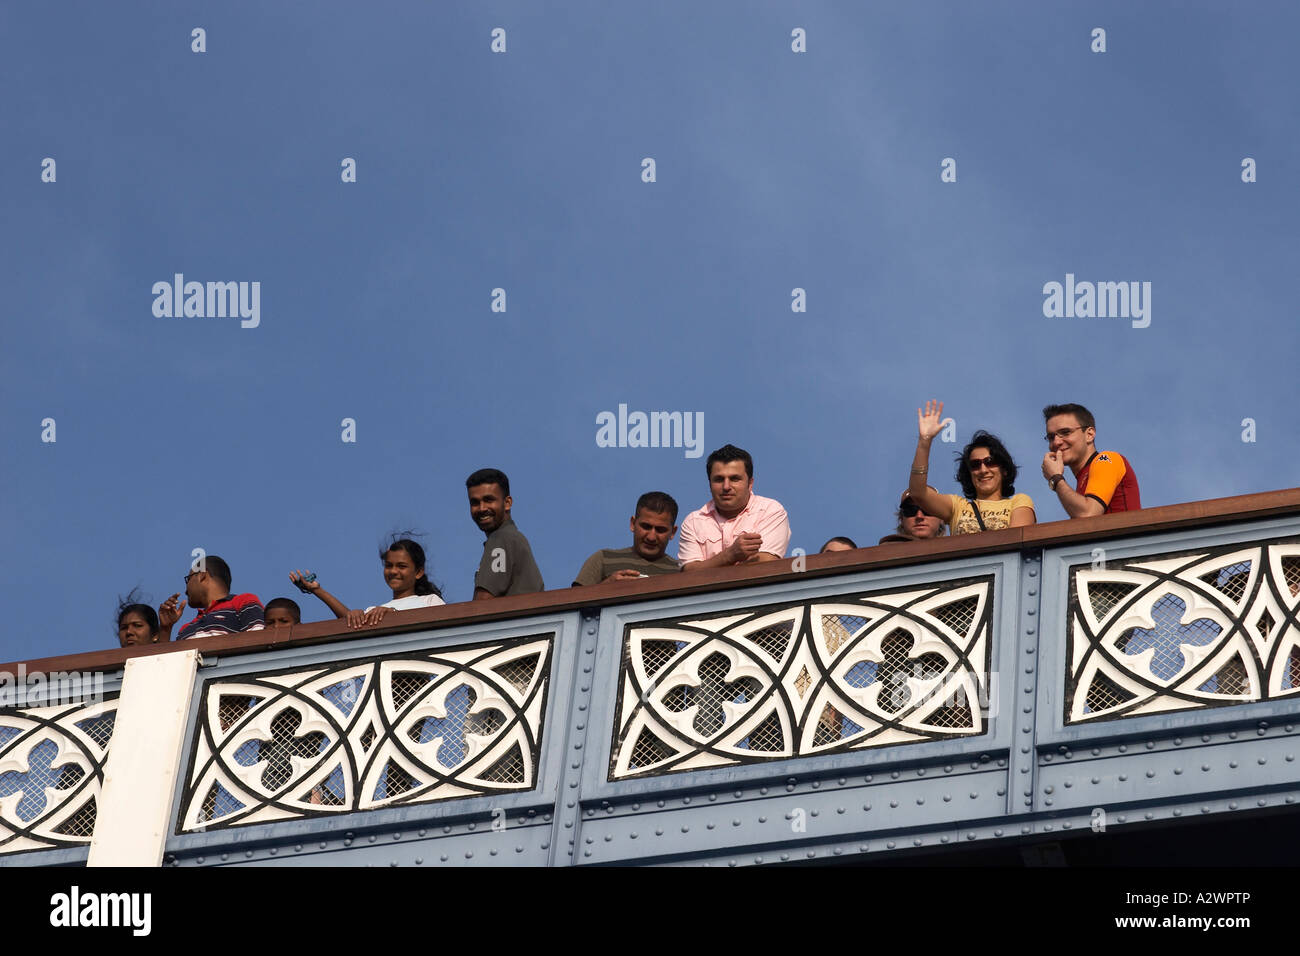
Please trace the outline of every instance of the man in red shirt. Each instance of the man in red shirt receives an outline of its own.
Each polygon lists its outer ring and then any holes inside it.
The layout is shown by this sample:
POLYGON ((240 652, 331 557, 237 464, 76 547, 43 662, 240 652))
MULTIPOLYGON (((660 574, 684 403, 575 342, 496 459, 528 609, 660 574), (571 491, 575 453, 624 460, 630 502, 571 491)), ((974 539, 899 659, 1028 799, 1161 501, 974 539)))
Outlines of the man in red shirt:
POLYGON ((1097 451, 1095 444, 1095 418, 1085 407, 1077 404, 1048 405, 1043 411, 1049 450, 1043 459, 1042 472, 1070 518, 1086 517, 1141 508, 1138 483, 1132 464, 1115 451, 1097 451), (1069 466, 1076 479, 1076 487, 1072 490, 1064 480, 1064 466, 1069 466))
MULTIPOLYGON (((264 609, 256 595, 249 593, 230 595, 231 573, 228 564, 217 555, 205 555, 198 563, 202 570, 193 569, 185 576, 186 598, 190 606, 200 610, 199 615, 179 631, 176 641, 260 629, 264 627, 264 609)), ((176 592, 159 607, 160 642, 171 641, 171 632, 183 613, 187 601, 178 601, 180 595, 176 592)))

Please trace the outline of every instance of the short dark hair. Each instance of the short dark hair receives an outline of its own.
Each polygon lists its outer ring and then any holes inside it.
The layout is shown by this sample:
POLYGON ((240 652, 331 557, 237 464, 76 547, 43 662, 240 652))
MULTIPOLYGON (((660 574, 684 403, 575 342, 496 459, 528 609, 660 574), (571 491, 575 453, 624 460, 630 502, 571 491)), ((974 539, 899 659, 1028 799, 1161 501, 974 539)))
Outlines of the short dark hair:
POLYGON ((678 504, 668 493, 653 491, 641 495, 636 504, 634 515, 643 509, 656 513, 670 513, 675 524, 678 513, 678 504))
POLYGON ((972 450, 977 447, 988 448, 990 455, 1002 469, 1001 495, 1008 498, 1015 494, 1014 482, 1018 469, 1004 445, 995 435, 979 429, 965 447, 958 458, 958 468, 955 476, 967 498, 974 498, 976 493, 970 473, 969 456, 972 450))
POLYGON ((731 444, 726 444, 710 454, 706 462, 706 474, 711 478, 713 463, 727 463, 739 460, 743 462, 748 477, 752 482, 753 476, 753 463, 752 458, 748 452, 731 444))
POLYGON ((818 553, 825 552, 826 548, 833 543, 839 543, 847 545, 851 549, 855 549, 858 547, 852 539, 845 536, 836 536, 827 540, 822 546, 818 553))
POLYGON ((409 536, 415 532, 399 532, 387 546, 381 548, 379 555, 382 562, 385 558, 388 552, 394 550, 401 550, 406 552, 411 558, 413 565, 417 571, 425 571, 425 576, 417 579, 414 586, 414 594, 419 595, 425 595, 432 594, 442 598, 442 593, 429 577, 426 568, 426 555, 422 546, 409 536))
POLYGON ((510 496, 510 486, 508 477, 500 470, 492 468, 484 468, 474 472, 466 480, 466 486, 467 490, 480 485, 491 484, 496 484, 500 486, 504 496, 510 496))
POLYGON ((232 577, 230 567, 225 560, 215 555, 206 555, 201 560, 202 570, 221 583, 229 591, 232 584, 232 577))
POLYGON ((1084 406, 1074 403, 1044 406, 1043 413, 1045 421, 1057 416, 1065 414, 1074 415, 1082 428, 1095 428, 1095 419, 1091 412, 1084 406))
POLYGON ((128 613, 134 612, 140 614, 145 621, 150 630, 151 636, 157 636, 160 629, 160 624, 157 612, 150 604, 144 603, 138 587, 132 589, 125 597, 119 597, 117 613, 117 629, 120 630, 124 619, 128 613))
POLYGON ((268 612, 274 609, 283 609, 289 612, 295 624, 301 623, 301 610, 299 605, 293 600, 288 598, 280 597, 267 602, 263 611, 268 612))

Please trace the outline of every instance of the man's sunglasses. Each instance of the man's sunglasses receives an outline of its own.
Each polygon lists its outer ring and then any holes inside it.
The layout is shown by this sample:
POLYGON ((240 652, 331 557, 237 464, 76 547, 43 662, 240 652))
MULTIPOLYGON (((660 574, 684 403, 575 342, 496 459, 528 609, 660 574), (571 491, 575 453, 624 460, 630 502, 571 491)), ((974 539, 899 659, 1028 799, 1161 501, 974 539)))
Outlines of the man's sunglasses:
POLYGON ((909 501, 904 503, 900 506, 901 515, 905 518, 910 518, 914 517, 918 514, 925 514, 920 507, 913 502, 909 501))

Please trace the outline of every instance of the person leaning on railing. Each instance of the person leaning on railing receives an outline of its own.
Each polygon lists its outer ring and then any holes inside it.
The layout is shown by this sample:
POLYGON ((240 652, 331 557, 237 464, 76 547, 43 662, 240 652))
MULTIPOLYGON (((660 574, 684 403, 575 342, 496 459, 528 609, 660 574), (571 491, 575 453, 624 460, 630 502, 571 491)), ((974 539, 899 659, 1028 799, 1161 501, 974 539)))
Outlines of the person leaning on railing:
POLYGON ((749 452, 728 443, 711 453, 706 462, 712 500, 686 516, 682 523, 677 557, 685 571, 777 560, 784 557, 791 535, 787 514, 780 502, 753 493, 753 462, 749 452))
POLYGON ((345 619, 349 628, 378 625, 390 610, 400 610, 441 605, 445 603, 438 587, 427 577, 425 552, 420 544, 408 537, 397 537, 380 550, 384 578, 392 593, 392 598, 383 604, 362 609, 351 609, 335 596, 323 588, 314 573, 297 570, 289 573, 290 580, 301 591, 315 595, 331 609, 337 618, 345 619))
POLYGON ((630 519, 633 547, 620 549, 604 549, 591 555, 583 565, 573 582, 573 586, 589 586, 608 581, 634 580, 654 575, 680 572, 680 566, 676 560, 666 555, 666 548, 678 529, 676 524, 678 505, 671 496, 663 492, 646 492, 637 500, 634 516, 630 519))
POLYGON ((928 514, 945 516, 952 535, 956 535, 1035 524, 1036 517, 1030 496, 1013 490, 1017 467, 1002 442, 995 436, 982 430, 977 431, 960 456, 956 476, 964 495, 943 495, 926 484, 930 447, 933 440, 943 429, 943 403, 929 400, 923 410, 918 408, 918 440, 908 487, 909 496, 928 514))

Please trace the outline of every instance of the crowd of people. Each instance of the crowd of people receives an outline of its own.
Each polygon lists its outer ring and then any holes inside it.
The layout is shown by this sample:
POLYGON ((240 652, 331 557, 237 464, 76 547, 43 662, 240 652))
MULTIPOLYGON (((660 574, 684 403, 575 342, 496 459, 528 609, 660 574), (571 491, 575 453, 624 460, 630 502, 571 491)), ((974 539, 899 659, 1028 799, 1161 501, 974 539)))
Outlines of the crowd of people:
MULTIPOLYGON (((678 504, 668 493, 653 491, 640 495, 630 521, 631 547, 598 550, 584 562, 571 584, 578 586, 784 559, 791 538, 788 516, 780 502, 753 493, 753 457, 729 443, 711 453, 706 461, 711 499, 677 523, 678 504), (667 547, 680 530, 677 559, 667 556, 667 547)), ((1037 521, 1032 499, 1014 489, 1018 468, 1002 441, 986 431, 977 431, 958 457, 956 479, 962 494, 943 494, 927 483, 931 445, 944 429, 943 402, 929 401, 918 413, 918 439, 908 483, 896 510, 896 528, 878 544, 966 534, 1030 525, 1037 521)), ((185 575, 185 599, 175 592, 156 609, 137 600, 135 590, 118 604, 118 637, 122 647, 170 641, 187 605, 199 613, 174 636, 179 640, 295 625, 301 622, 301 608, 294 600, 280 596, 264 604, 252 593, 231 594, 232 572, 224 559, 207 554, 185 575)), ((1137 478, 1129 461, 1117 452, 1097 450, 1095 417, 1080 404, 1062 404, 1044 408, 1047 449, 1041 468, 1046 483, 1071 519, 1141 508, 1137 478), (1064 476, 1067 467, 1075 478, 1072 489, 1064 476)), ((544 583, 527 539, 513 522, 509 478, 498 469, 480 469, 465 479, 471 518, 486 537, 474 579, 474 601, 543 591, 544 583)), ((324 588, 314 572, 295 569, 288 577, 299 591, 316 597, 351 629, 379 625, 390 611, 444 604, 440 591, 427 575, 425 550, 411 536, 398 536, 379 555, 392 599, 363 609, 353 608, 324 588)), ((821 552, 857 549, 853 539, 837 535, 822 545, 821 552)))

